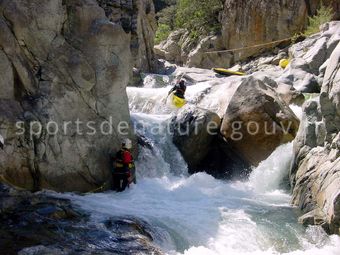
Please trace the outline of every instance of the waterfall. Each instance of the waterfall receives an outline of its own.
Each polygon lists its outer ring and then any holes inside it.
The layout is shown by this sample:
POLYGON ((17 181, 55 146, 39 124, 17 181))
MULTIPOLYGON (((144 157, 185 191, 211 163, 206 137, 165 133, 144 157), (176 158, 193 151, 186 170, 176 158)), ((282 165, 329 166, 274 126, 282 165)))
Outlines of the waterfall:
MULTIPOLYGON (((290 206, 290 195, 288 190, 281 186, 282 180, 286 177, 292 156, 292 144, 282 145, 275 150, 270 157, 254 169, 248 181, 230 181, 218 180, 205 173, 199 173, 189 176, 187 172, 187 166, 176 147, 172 143, 171 136, 167 134, 167 127, 170 119, 175 110, 161 101, 166 97, 169 86, 158 88, 146 84, 147 88, 128 88, 133 123, 137 134, 144 138, 148 146, 140 147, 140 152, 136 163, 138 182, 122 193, 109 192, 85 195, 65 194, 60 196, 71 198, 73 202, 91 214, 93 221, 102 222, 109 217, 118 216, 128 216, 140 218, 152 226, 155 243, 167 254, 222 254, 321 254, 339 254, 340 246, 340 238, 336 236, 327 236, 320 227, 304 227, 297 223, 298 212, 290 206), (157 132, 152 131, 157 126, 157 132)), ((203 81, 194 86, 188 86, 188 98, 208 108, 217 110, 221 104, 225 103, 219 96, 220 92, 233 83, 232 79, 225 79, 220 83, 203 81)))

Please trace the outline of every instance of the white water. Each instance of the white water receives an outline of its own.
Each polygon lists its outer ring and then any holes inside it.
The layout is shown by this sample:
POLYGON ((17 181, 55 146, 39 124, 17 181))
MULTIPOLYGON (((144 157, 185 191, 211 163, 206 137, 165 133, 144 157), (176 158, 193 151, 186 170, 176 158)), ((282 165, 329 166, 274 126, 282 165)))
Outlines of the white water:
MULTIPOLYGON (((152 149, 142 148, 136 163, 138 176, 138 183, 122 193, 109 192, 82 196, 71 194, 66 195, 85 210, 91 213, 93 221, 100 222, 112 216, 130 216, 143 219, 153 227, 155 241, 167 254, 184 254, 188 255, 211 254, 305 254, 311 255, 340 254, 340 238, 336 236, 327 236, 319 227, 310 227, 306 229, 297 223, 298 211, 290 206, 290 197, 289 192, 280 188, 281 181, 286 177, 292 157, 292 144, 287 144, 280 147, 266 160, 255 169, 247 182, 227 182, 215 179, 204 173, 188 176, 186 165, 178 151, 166 133, 166 128, 172 109, 164 106, 159 100, 166 94, 168 88, 129 88, 129 94, 131 111, 135 112, 132 116, 134 122, 137 126, 138 133, 143 135, 152 146, 152 149), (156 126, 160 127, 157 135, 152 129, 156 126), (163 115, 149 114, 156 112, 163 115)), ((189 98, 193 100, 208 88, 217 86, 204 81, 198 87, 189 87, 189 98)), ((211 98, 218 100, 218 89, 214 88, 214 93, 207 95, 211 98)))
MULTIPOLYGON (((215 179, 207 174, 201 173, 188 177, 171 173, 171 164, 177 165, 178 161, 168 163, 162 158, 163 154, 156 148, 154 153, 145 148, 140 155, 137 167, 140 174, 138 183, 123 193, 116 193, 110 192, 85 196, 69 195, 73 201, 87 211, 92 213, 93 220, 100 222, 111 216, 131 216, 140 218, 151 224, 157 233, 156 241, 168 254, 280 254, 339 254, 340 242, 339 238, 335 236, 328 237, 321 229, 313 227, 306 230, 297 223, 297 212, 289 206, 290 197, 286 191, 278 189, 281 178, 286 174, 291 158, 292 145, 288 144, 281 147, 267 160, 260 165, 252 174, 249 182, 225 182, 215 179)), ((167 148, 164 144, 157 148, 167 148)), ((186 169, 182 167, 179 172, 186 169)))
MULTIPOLYGON (((242 77, 215 78, 212 71, 199 69, 185 69, 184 67, 185 76, 189 82, 187 83, 186 98, 189 104, 194 104, 198 106, 215 112, 221 116, 223 115, 227 105, 233 94, 237 89, 242 77)), ((174 78, 168 80, 161 75, 162 81, 156 85, 155 84, 161 78, 158 76, 153 76, 151 75, 146 77, 148 83, 145 83, 143 88, 128 87, 127 90, 128 93, 130 110, 135 113, 160 114, 170 114, 177 110, 173 108, 169 101, 166 101, 167 93, 173 85, 163 82, 163 81, 170 80, 178 80, 174 78)), ((180 72, 177 77, 181 77, 180 72)))

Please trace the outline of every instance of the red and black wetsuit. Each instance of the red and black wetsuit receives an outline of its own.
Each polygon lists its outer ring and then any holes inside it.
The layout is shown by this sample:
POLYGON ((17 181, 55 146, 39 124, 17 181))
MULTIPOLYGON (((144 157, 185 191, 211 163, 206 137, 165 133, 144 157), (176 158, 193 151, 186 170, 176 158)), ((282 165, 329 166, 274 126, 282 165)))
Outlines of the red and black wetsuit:
POLYGON ((131 170, 134 169, 134 163, 133 158, 131 152, 127 149, 124 148, 117 152, 115 160, 114 175, 114 189, 119 192, 125 190, 125 189, 129 184, 129 179, 131 176, 131 170))

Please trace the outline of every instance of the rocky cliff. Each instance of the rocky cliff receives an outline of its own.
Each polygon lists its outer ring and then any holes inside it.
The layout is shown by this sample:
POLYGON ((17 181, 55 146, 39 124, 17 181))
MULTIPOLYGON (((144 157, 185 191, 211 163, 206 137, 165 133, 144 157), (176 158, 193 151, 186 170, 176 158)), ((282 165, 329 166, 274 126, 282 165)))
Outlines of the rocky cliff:
POLYGON ((142 71, 147 72, 151 71, 153 68, 154 55, 153 50, 155 33, 157 28, 154 5, 152 0, 126 0, 122 1, 114 0, 96 0, 105 11, 105 13, 109 20, 122 26, 125 32, 131 33, 131 39, 130 46, 134 63, 134 67, 142 71))
POLYGON ((304 108, 304 113, 300 128, 299 133, 294 143, 295 159, 291 169, 290 176, 293 192, 293 204, 300 207, 304 214, 300 219, 301 223, 322 225, 329 233, 335 233, 340 234, 340 144, 340 55, 340 46, 338 37, 337 47, 333 51, 326 63, 326 67, 320 95, 314 99, 305 103, 304 108))
POLYGON ((2 0, 0 4, 0 132, 5 140, 4 150, 0 150, 0 178, 31 191, 46 188, 61 191, 88 191, 110 181, 109 154, 120 146, 120 139, 124 136, 133 136, 130 128, 126 127, 123 134, 119 134, 118 126, 123 120, 126 126, 130 121, 127 96, 125 90, 132 68, 131 52, 139 54, 136 59, 142 59, 136 65, 148 67, 148 62, 153 56, 146 54, 146 58, 138 58, 151 48, 152 41, 148 41, 149 33, 144 25, 144 16, 152 15, 153 9, 152 2, 148 1, 50 0, 43 1, 35 0, 2 0))
MULTIPOLYGON (((276 0, 272 1, 254 0, 225 0, 223 9, 220 14, 220 21, 222 29, 218 34, 200 38, 197 43, 192 43, 187 32, 182 30, 176 31, 169 36, 168 40, 155 47, 155 51, 157 55, 167 60, 192 67, 212 68, 218 66, 228 67, 236 62, 241 61, 262 51, 279 45, 280 42, 263 47, 250 48, 229 52, 216 52, 207 54, 207 52, 242 48, 275 41, 288 38, 297 33, 302 32, 307 25, 307 16, 315 14, 320 5, 320 1, 316 0, 298 0, 286 1, 276 0)), ((340 4, 336 1, 324 1, 324 4, 332 6, 336 14, 334 18, 338 18, 340 8, 340 4)))

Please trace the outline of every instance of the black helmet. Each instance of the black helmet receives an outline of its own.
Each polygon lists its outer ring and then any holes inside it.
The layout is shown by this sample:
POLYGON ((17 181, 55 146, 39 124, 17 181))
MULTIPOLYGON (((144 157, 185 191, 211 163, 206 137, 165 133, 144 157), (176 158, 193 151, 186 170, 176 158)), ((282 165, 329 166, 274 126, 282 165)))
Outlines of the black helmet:
POLYGON ((179 83, 179 85, 183 86, 184 84, 185 86, 185 81, 184 80, 180 80, 179 83))

